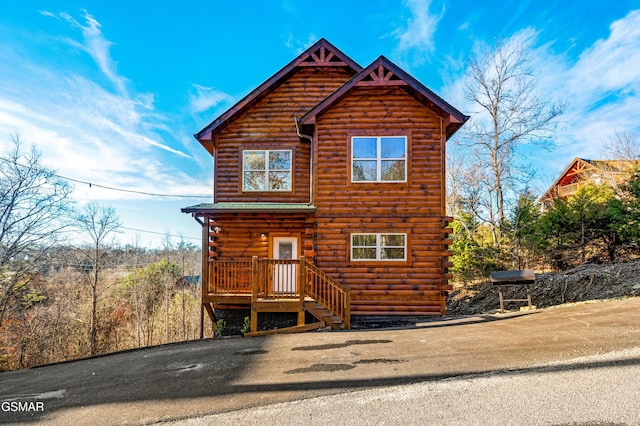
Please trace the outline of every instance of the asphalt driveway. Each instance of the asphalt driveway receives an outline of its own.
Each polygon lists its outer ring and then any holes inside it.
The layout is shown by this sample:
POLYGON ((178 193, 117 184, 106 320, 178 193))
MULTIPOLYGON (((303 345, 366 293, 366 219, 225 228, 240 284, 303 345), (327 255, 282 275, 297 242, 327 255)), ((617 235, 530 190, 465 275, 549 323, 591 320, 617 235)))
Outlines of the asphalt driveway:
MULTIPOLYGON (((197 418, 218 413, 228 413, 319 397, 328 398, 360 392, 379 392, 409 385, 437 384, 455 378, 472 378, 490 374, 519 372, 534 375, 548 371, 548 362, 559 363, 558 371, 582 371, 595 368, 636 368, 640 363, 636 350, 640 348, 640 298, 564 306, 522 314, 507 314, 424 322, 400 329, 318 332, 250 338, 235 338, 198 341, 133 351, 20 371, 0 373, 0 422, 42 422, 50 424, 136 424, 197 418), (600 359, 583 357, 625 352, 626 356, 600 359)), ((455 411, 456 403, 448 408, 455 411)))

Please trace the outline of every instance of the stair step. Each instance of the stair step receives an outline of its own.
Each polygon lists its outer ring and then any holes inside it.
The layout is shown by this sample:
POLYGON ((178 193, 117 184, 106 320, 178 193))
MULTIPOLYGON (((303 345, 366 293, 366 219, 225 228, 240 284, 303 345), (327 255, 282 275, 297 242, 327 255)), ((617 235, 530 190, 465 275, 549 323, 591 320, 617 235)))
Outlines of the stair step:
POLYGON ((345 327, 344 322, 338 317, 334 315, 325 308, 320 304, 316 302, 310 302, 305 305, 305 309, 312 315, 319 320, 324 322, 333 329, 344 329, 345 327))

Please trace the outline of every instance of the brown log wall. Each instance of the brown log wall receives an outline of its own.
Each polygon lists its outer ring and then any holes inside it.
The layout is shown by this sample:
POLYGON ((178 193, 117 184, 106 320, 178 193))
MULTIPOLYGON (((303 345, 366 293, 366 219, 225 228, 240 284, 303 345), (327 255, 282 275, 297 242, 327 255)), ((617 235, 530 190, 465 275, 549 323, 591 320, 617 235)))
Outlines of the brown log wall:
POLYGON ((215 202, 241 201, 302 203, 309 201, 309 189, 310 145, 308 141, 301 142, 295 127, 295 118, 301 116, 352 77, 343 69, 331 67, 302 67, 291 77, 267 96, 258 102, 220 133, 216 139, 215 168, 215 202), (241 149, 293 149, 293 173, 292 192, 253 192, 243 193, 241 186, 241 149))
POLYGON ((359 87, 317 120, 316 131, 318 172, 316 176, 317 266, 336 279, 350 286, 352 293, 352 315, 444 315, 444 290, 448 290, 446 266, 448 252, 444 197, 444 149, 443 124, 440 118, 399 88, 359 87), (407 183, 351 183, 349 143, 350 137, 359 135, 384 136, 384 135, 408 136, 407 183), (350 262, 350 233, 407 233, 407 262, 350 262))
POLYGON ((259 258, 270 257, 269 237, 278 236, 300 236, 300 242, 299 249, 302 256, 313 257, 313 234, 314 220, 313 215, 284 213, 247 213, 245 214, 221 214, 209 218, 210 227, 209 234, 209 258, 211 262, 217 259, 228 261, 250 261, 253 256, 258 256, 259 258), (212 228, 218 224, 221 228, 221 232, 215 233, 212 228), (260 237, 264 232, 265 238, 260 237))

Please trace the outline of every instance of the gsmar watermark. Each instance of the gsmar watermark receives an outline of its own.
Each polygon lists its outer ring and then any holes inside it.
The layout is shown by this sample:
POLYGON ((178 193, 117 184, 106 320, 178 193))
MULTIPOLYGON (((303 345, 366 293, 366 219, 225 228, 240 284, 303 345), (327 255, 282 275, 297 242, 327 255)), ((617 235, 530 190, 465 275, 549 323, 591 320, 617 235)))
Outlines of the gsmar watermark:
POLYGON ((5 412, 45 412, 44 402, 40 401, 3 401, 0 405, 0 411, 5 412))

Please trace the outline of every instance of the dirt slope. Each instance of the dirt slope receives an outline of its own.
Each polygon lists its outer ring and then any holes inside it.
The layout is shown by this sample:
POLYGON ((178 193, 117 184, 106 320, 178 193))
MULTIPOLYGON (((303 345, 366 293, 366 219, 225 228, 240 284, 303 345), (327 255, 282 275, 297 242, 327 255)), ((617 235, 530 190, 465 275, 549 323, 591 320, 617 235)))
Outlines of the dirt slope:
MULTIPOLYGON (((636 296, 640 296, 640 258, 617 263, 603 264, 587 264, 565 271, 540 274, 536 274, 536 284, 532 286, 532 300, 534 305, 540 308, 571 302, 636 296)), ((494 312, 499 310, 498 291, 487 278, 486 282, 471 285, 459 286, 455 285, 447 300, 447 316, 470 315, 494 312)), ((521 290, 515 294, 514 287, 509 287, 505 292, 505 298, 526 298, 526 292, 521 290)), ((513 302, 505 304, 505 309, 518 310, 525 302, 513 302)))

